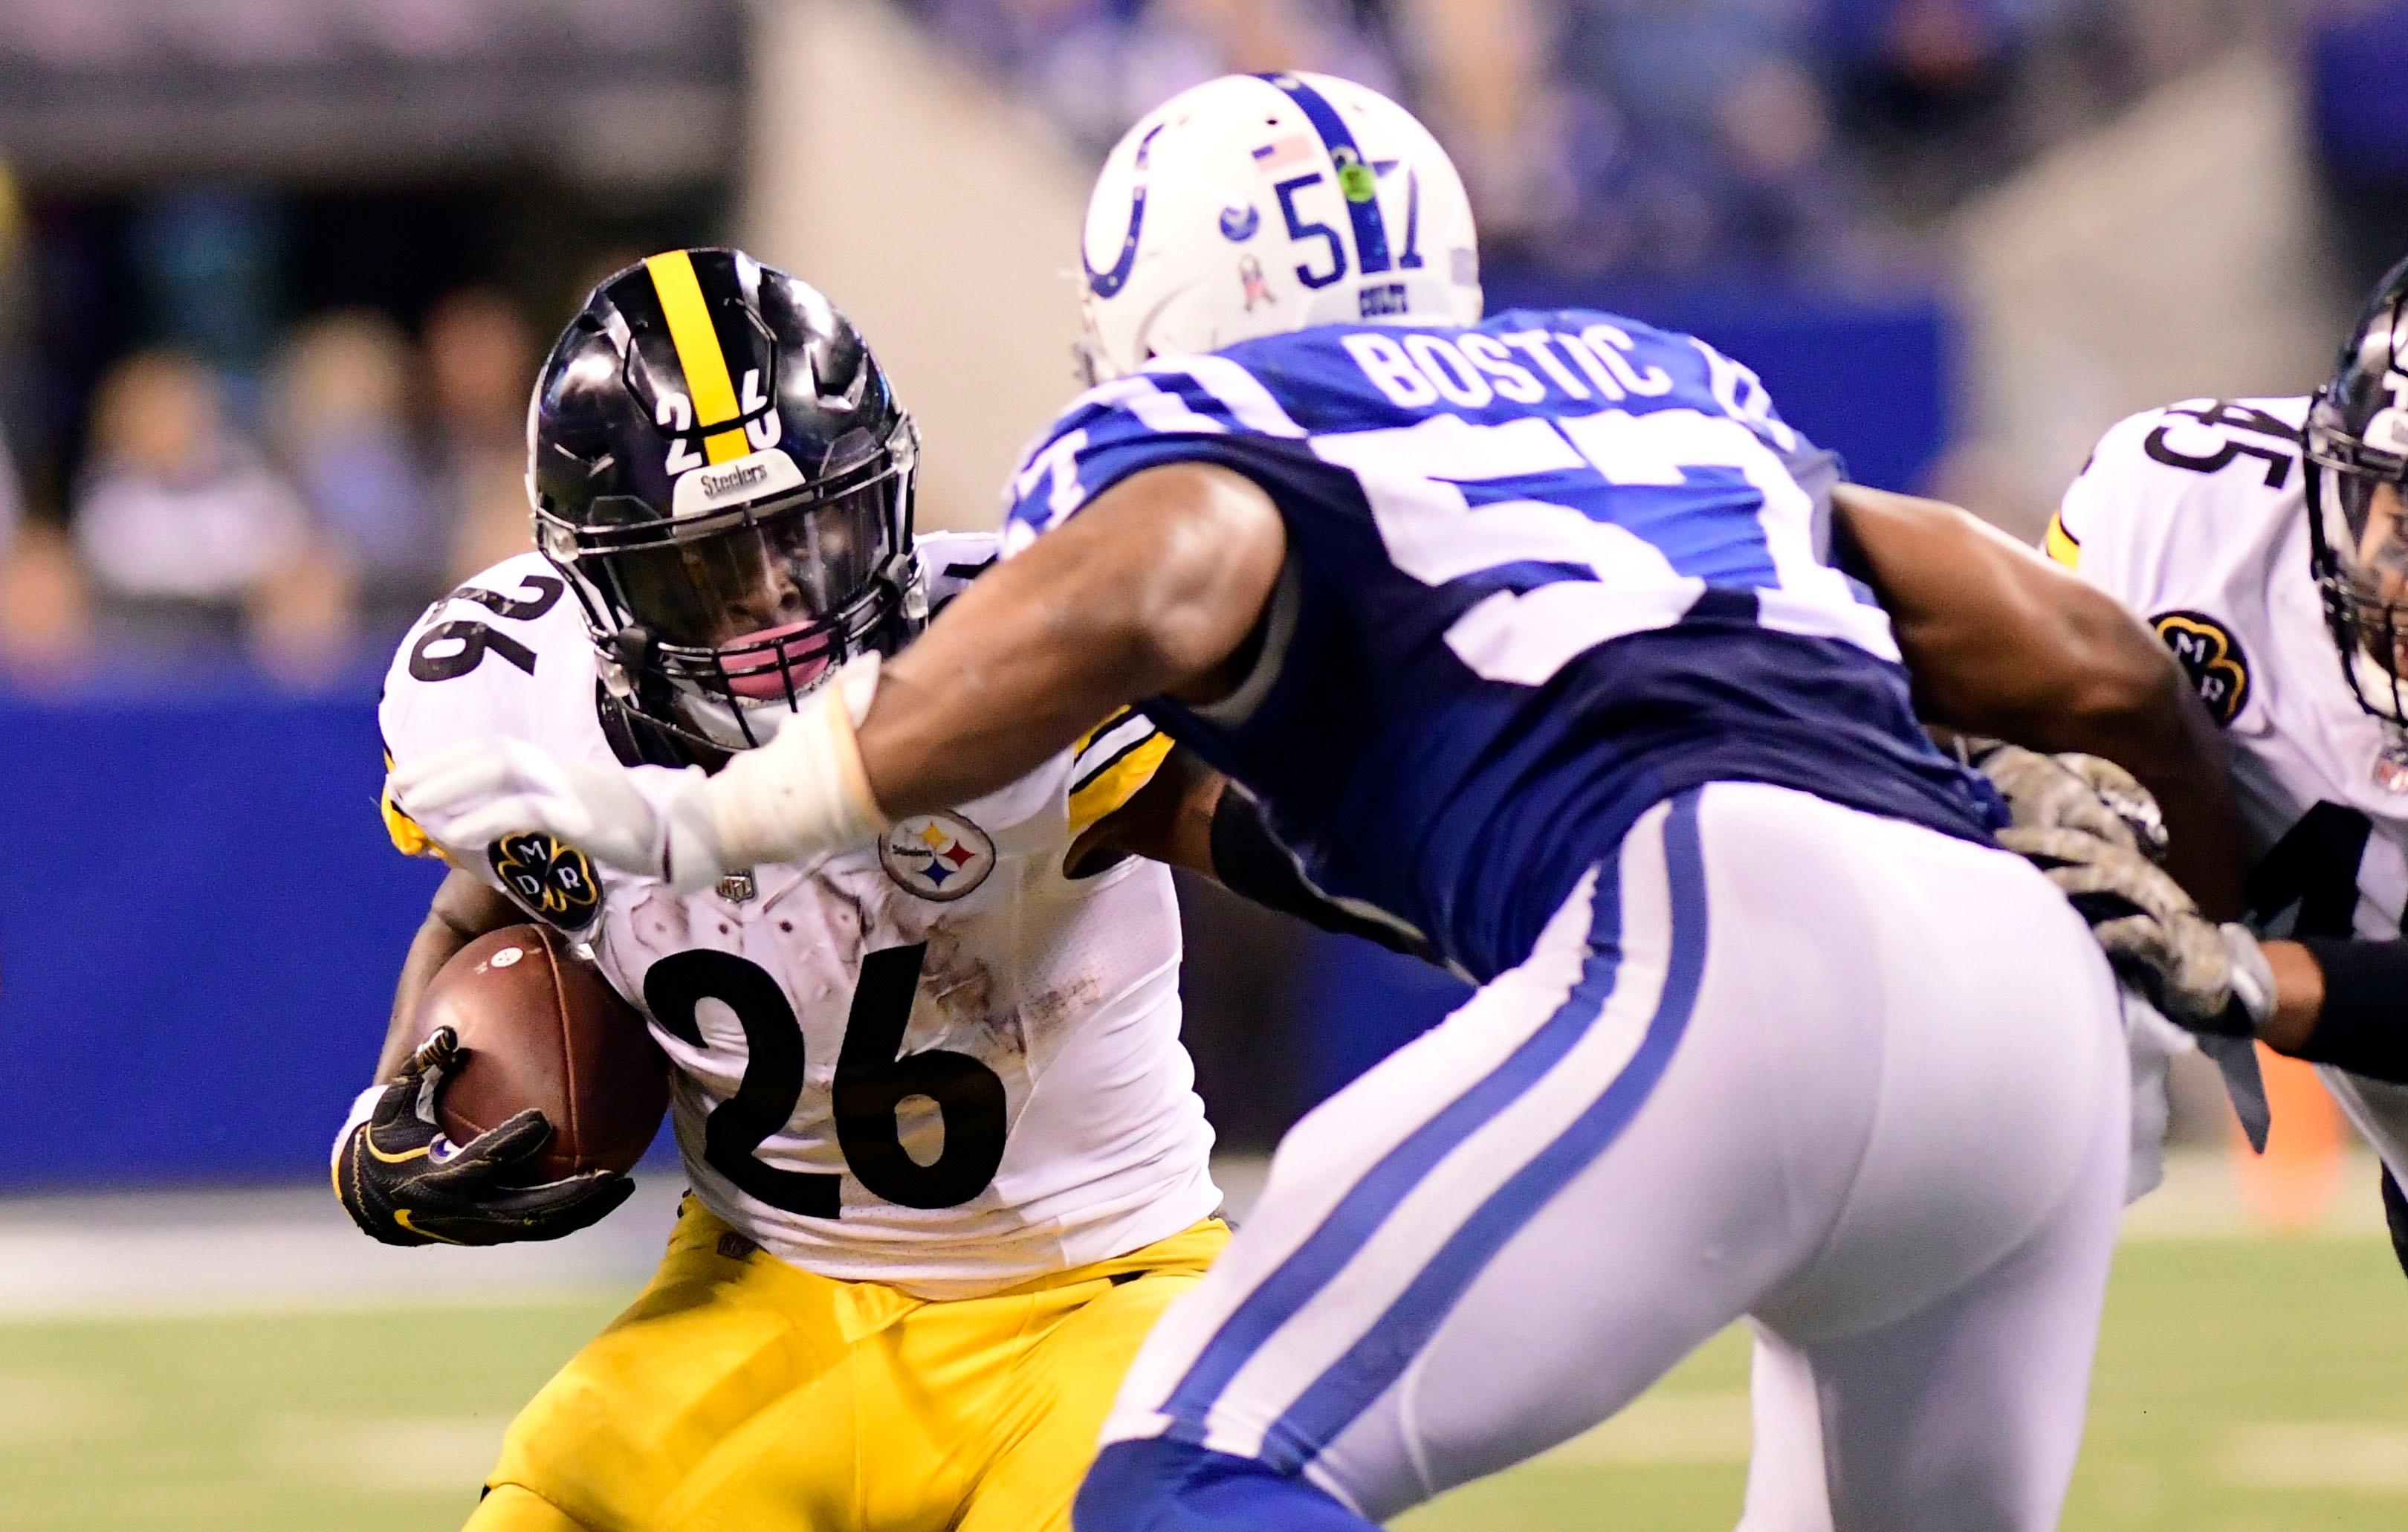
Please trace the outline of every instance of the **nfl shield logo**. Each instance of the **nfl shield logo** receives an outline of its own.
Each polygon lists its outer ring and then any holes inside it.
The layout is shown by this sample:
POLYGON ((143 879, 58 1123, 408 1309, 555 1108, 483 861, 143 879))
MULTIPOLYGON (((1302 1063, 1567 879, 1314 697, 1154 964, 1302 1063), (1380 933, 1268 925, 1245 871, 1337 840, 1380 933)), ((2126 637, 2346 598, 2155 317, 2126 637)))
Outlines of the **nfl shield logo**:
POLYGON ((994 841, 975 824, 955 814, 935 813, 907 817, 889 830, 880 843, 879 860, 890 878, 906 891, 924 898, 942 902, 959 899, 982 884, 996 865, 994 841))
POLYGON ((2394 740, 2378 754, 2372 766, 2373 780, 2386 791, 2395 794, 2408 793, 2408 740, 2394 740))

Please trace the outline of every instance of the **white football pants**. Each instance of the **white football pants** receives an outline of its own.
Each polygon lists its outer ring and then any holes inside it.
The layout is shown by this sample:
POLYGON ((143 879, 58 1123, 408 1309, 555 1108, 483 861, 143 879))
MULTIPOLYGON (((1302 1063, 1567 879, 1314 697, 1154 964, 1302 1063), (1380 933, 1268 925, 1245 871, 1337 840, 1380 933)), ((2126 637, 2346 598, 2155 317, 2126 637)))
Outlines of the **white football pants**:
POLYGON ((1298 1123, 1279 1148, 1263 1197, 1220 1262, 1156 1326, 1123 1388, 1104 1441, 1166 1435, 1302 1476, 1373 1520, 1531 1455, 1611 1416, 1698 1344, 1746 1314, 1765 1337, 1764 1407, 1779 1414, 1750 1487, 1749 1532, 1842 1527, 1852 1532, 2032 1532, 2054 1525, 2075 1456, 2128 1156, 2127 1063, 2114 983, 2081 917, 2022 859, 1771 786, 1728 783, 1694 790, 1651 810, 1552 919, 1528 960, 1298 1123))

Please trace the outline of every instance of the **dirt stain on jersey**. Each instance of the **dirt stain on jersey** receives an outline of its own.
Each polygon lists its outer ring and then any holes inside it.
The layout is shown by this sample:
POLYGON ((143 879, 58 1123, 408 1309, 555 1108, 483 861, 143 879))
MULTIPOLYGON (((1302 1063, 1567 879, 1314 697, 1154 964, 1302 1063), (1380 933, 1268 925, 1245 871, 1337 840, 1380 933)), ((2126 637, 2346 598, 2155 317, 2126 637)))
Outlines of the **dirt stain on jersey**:
POLYGON ((921 987, 923 1012, 934 1011, 940 1034, 972 1052, 987 1057, 1016 1056, 1025 1053, 1026 1042, 1018 1009, 999 1002, 1002 991, 988 962, 968 950, 957 935, 941 929, 928 930, 921 987))
POLYGON ((1074 1022, 1095 1010, 1102 995, 1102 981, 1095 974, 1080 974, 1028 999, 1021 1009, 1029 1031, 1041 1037, 1068 1022, 1074 1022))
POLYGON ((858 953, 878 947, 898 944, 881 939, 885 909, 884 879, 877 867, 848 866, 824 862, 787 891, 803 890, 809 895, 804 908, 817 913, 831 946, 858 953))
POLYGON ((628 912, 628 928, 638 952, 664 953, 683 951, 693 944, 685 901, 664 887, 648 890, 628 912))
POLYGON ((925 943, 911 1047, 946 1047, 991 1059, 1021 1056, 1026 1052, 1026 1037, 1019 1011, 1004 1001, 1010 989, 956 928, 962 914, 953 907, 900 895, 880 866, 823 864, 796 886, 810 889, 809 907, 822 911, 829 943, 839 950, 849 950, 854 962, 869 951, 925 943))

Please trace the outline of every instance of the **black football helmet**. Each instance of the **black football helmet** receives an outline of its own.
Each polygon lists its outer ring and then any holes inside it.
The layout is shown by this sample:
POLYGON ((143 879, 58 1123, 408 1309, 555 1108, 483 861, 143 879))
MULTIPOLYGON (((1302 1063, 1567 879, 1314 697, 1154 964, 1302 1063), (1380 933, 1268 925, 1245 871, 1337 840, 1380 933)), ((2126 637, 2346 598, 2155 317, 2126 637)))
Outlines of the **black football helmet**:
POLYGON ((2343 350, 2336 374, 2313 398, 2303 437, 2309 465, 2306 485, 2313 566, 2328 622, 2353 692, 2368 712, 2408 725, 2408 524, 2400 497, 2408 482, 2408 260, 2384 278, 2343 350))
POLYGON ((765 741, 805 692, 855 653, 897 649, 926 619, 924 590, 911 551, 917 432, 862 337, 817 290, 736 250, 693 249, 658 254, 603 281, 565 331, 543 366, 530 408, 528 480, 538 545, 581 597, 609 700, 704 763, 765 741))

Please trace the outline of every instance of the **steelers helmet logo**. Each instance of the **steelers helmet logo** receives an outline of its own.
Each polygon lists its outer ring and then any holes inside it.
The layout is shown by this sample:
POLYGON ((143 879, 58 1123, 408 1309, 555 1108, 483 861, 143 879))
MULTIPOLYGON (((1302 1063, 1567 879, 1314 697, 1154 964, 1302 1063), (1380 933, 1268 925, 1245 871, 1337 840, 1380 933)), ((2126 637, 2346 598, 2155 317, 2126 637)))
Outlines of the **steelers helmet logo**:
POLYGON ((528 832, 506 837, 489 847, 489 860, 495 873, 523 906, 556 925, 574 931, 590 923, 600 908, 601 894, 589 861, 580 850, 542 833, 528 832))
POLYGON ((920 897, 941 902, 960 899, 982 884, 994 868, 996 856, 993 840, 976 825, 956 814, 936 813, 910 816, 894 825, 881 840, 879 853, 882 866, 894 882, 920 897))
POLYGON ((2245 706, 2251 691, 2251 673, 2243 651, 2229 628, 2213 617, 2196 611, 2173 610, 2153 617, 2151 625, 2181 665, 2218 725, 2230 725, 2245 706))

